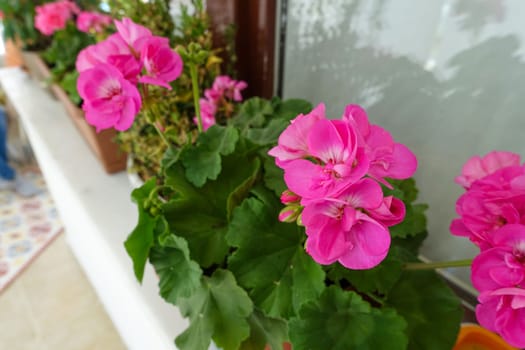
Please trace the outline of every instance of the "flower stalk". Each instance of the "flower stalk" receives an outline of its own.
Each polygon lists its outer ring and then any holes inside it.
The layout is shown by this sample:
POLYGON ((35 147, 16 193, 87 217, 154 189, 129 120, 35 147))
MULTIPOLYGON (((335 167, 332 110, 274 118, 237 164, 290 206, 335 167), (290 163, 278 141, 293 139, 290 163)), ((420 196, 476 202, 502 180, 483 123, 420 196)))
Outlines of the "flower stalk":
POLYGON ((404 269, 407 270, 427 270, 443 268, 458 267, 467 267, 472 265, 472 259, 464 259, 462 260, 447 261, 424 263, 425 262, 416 263, 409 263, 405 264, 404 269))
POLYGON ((196 64, 192 63, 191 65, 190 63, 190 74, 192 83, 195 111, 197 119, 197 125, 199 133, 203 133, 203 126, 200 108, 199 98, 200 100, 198 81, 197 68, 196 64))

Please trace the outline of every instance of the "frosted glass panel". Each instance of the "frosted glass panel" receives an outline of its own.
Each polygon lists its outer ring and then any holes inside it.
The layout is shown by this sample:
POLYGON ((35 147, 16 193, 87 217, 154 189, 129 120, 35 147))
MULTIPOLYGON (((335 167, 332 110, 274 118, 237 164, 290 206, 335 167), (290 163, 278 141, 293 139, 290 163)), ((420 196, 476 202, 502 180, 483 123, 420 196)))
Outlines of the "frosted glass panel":
MULTIPOLYGON (((424 255, 433 260, 466 258, 474 255, 476 250, 467 240, 451 236, 448 229, 451 219, 455 216, 454 205, 462 190, 452 182, 465 161, 473 154, 484 154, 493 149, 506 149, 525 155, 525 64, 523 59, 525 32, 525 0, 483 0, 444 1, 435 0, 288 0, 283 92, 284 98, 303 97, 315 103, 325 101, 329 115, 338 119, 347 103, 359 103, 367 108, 371 121, 389 129, 397 140, 407 145, 416 152, 420 165, 416 176, 421 192, 420 200, 430 204, 429 215, 430 236, 423 249, 424 255)), ((469 281, 468 268, 450 271, 465 281, 469 281)))

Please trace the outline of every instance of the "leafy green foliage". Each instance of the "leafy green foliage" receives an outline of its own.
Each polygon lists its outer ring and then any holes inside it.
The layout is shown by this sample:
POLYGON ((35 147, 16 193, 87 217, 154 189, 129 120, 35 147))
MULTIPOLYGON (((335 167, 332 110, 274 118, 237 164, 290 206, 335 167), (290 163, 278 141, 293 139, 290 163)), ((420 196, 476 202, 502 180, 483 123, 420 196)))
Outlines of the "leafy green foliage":
POLYGON ((156 246, 151 249, 150 261, 159 277, 159 283, 160 295, 168 302, 176 305, 180 297, 190 297, 193 293, 200 285, 200 280, 202 272, 199 266, 195 261, 191 260, 188 245, 184 238, 171 235, 166 239, 161 246, 156 246), (184 280, 184 284, 179 282, 184 280))
POLYGON ((46 2, 45 0, 2 0, 0 3, 0 10, 4 16, 3 23, 4 29, 3 33, 4 39, 20 40, 23 48, 35 50, 41 49, 49 44, 49 42, 46 37, 41 34, 34 26, 35 7, 46 2))
POLYGON ((304 232, 294 225, 277 222, 279 203, 275 195, 272 204, 265 203, 256 198, 248 198, 235 210, 227 235, 228 243, 238 248, 228 259, 229 267, 233 272, 242 286, 249 290, 254 303, 271 317, 288 317, 292 315, 306 302, 317 297, 324 287, 324 274, 320 266, 313 261, 305 252, 302 243, 305 237, 304 232))
POLYGON ((47 64, 50 66, 54 82, 60 82, 68 72, 71 72, 75 70, 75 63, 79 52, 86 47, 95 43, 94 38, 89 34, 78 31, 74 23, 69 22, 65 29, 58 31, 54 34, 53 39, 49 47, 44 51, 42 55, 47 64))
POLYGON ((64 75, 62 81, 60 81, 60 85, 65 91, 68 95, 72 102, 76 105, 80 105, 81 101, 81 98, 77 90, 77 82, 79 74, 75 69, 74 71, 69 72, 64 75))
POLYGON ((287 187, 284 181, 284 171, 280 168, 275 165, 275 160, 267 156, 264 160, 264 182, 267 187, 275 192, 276 195, 280 196, 287 187))
POLYGON ((357 290, 364 293, 377 293, 381 295, 387 294, 401 276, 404 260, 401 255, 401 249, 395 246, 392 246, 386 258, 380 265, 368 270, 353 270, 347 269, 338 263, 331 265, 328 271, 329 276, 331 280, 337 281, 341 282, 343 280, 357 290))
POLYGON ((124 245, 128 254, 131 258, 133 262, 133 266, 135 275, 138 280, 142 282, 145 267, 150 251, 154 244, 154 231, 158 223, 159 217, 150 215, 149 209, 149 196, 155 187, 155 180, 154 178, 146 182, 142 187, 135 189, 132 193, 132 200, 137 203, 139 216, 137 225, 125 241, 124 245))
POLYGON ((272 106, 270 102, 261 98, 255 97, 244 102, 241 106, 237 115, 232 120, 232 124, 236 127, 240 129, 242 133, 246 132, 251 128, 258 128, 262 127, 266 124, 267 118, 271 117, 274 111, 272 106))
POLYGON ((312 104, 308 101, 301 99, 288 99, 283 101, 277 100, 275 102, 274 118, 278 118, 283 119, 287 121, 294 119, 297 115, 309 113, 313 108, 312 104))
POLYGON ((240 141, 238 147, 234 153, 222 158, 222 171, 216 180, 208 182, 200 188, 195 187, 186 177, 186 173, 179 163, 175 164, 166 171, 166 184, 176 190, 176 196, 163 206, 163 210, 170 226, 172 232, 187 239, 191 253, 191 257, 204 267, 208 267, 215 263, 221 263, 228 252, 228 246, 225 240, 229 214, 234 206, 239 202, 257 177, 260 167, 260 162, 254 154, 245 153, 240 141))
POLYGON ((181 300, 180 309, 182 314, 190 319, 190 325, 188 329, 176 338, 176 345, 182 350, 207 350, 212 337, 216 344, 224 350, 233 350, 238 349, 240 345, 250 334, 250 327, 247 319, 253 313, 253 304, 244 290, 238 286, 232 273, 226 270, 217 269, 211 277, 204 277, 200 286, 190 298, 181 300))
POLYGON ((383 349, 388 350, 405 349, 408 340, 405 334, 406 322, 396 313, 394 309, 386 308, 379 309, 373 308, 357 294, 353 292, 346 292, 333 286, 327 288, 320 298, 305 305, 301 310, 298 317, 292 318, 289 323, 290 335, 295 350, 309 349, 354 350, 379 350, 383 349))
POLYGON ((244 341, 240 346, 240 350, 261 350, 266 349, 266 345, 270 345, 271 349, 276 350, 281 349, 283 342, 287 340, 287 323, 282 319, 272 318, 265 315, 261 310, 254 308, 254 311, 248 319, 251 331, 249 338, 244 341))
POLYGON ((188 180, 196 186, 200 187, 204 185, 207 179, 215 180, 221 171, 221 155, 225 156, 233 152, 239 137, 238 131, 232 127, 225 127, 214 125, 208 129, 205 133, 200 134, 196 142, 196 146, 186 148, 183 152, 181 156, 182 161, 186 169, 186 176, 188 180))
POLYGON ((433 350, 444 349, 451 349, 456 339, 463 313, 459 300, 445 283, 434 271, 405 271, 398 282, 392 289, 387 299, 387 305, 396 309, 400 315, 406 319, 408 325, 406 332, 409 342, 408 349, 418 350, 423 349, 433 350))

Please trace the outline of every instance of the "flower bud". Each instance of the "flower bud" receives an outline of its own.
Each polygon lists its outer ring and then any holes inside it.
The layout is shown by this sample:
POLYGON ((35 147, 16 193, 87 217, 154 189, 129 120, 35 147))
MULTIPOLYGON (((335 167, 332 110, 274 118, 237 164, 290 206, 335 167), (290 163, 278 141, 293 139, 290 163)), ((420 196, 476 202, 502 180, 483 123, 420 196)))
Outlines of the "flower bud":
POLYGON ((284 222, 290 223, 295 221, 297 219, 301 212, 300 207, 294 206, 288 206, 284 208, 283 208, 279 214, 279 221, 284 222))
POLYGON ((301 198, 301 197, 294 193, 289 190, 285 190, 281 195, 280 199, 282 203, 287 205, 290 204, 295 204, 300 202, 301 198))

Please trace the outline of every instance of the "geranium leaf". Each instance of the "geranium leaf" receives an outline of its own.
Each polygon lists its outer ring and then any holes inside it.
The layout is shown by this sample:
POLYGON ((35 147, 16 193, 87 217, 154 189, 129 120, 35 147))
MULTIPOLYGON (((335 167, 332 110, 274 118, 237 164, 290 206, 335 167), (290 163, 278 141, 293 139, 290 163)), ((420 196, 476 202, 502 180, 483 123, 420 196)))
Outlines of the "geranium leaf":
POLYGON ((277 142, 279 136, 282 132, 289 124, 289 122, 280 118, 273 119, 263 128, 251 128, 247 130, 245 134, 248 139, 257 144, 262 145, 269 145, 273 144, 277 142))
POLYGON ((230 244, 238 248, 236 252, 231 255, 228 261, 230 267, 241 285, 249 290, 254 303, 268 315, 274 317, 287 317, 292 315, 307 301, 317 297, 324 287, 324 273, 321 267, 312 260, 304 251, 303 244, 305 236, 304 231, 294 224, 286 224, 278 221, 278 211, 280 206, 277 197, 272 195, 274 199, 273 204, 264 203, 256 198, 248 198, 235 210, 228 230, 227 239, 230 244))
POLYGON ((258 177, 260 171, 261 163, 260 158, 255 158, 253 163, 252 174, 247 178, 233 191, 229 195, 227 199, 227 217, 229 221, 230 219, 234 208, 238 206, 247 196, 254 184, 258 177))
POLYGON ((291 340, 294 346, 294 350, 308 349, 355 350, 390 350, 405 349, 408 341, 404 331, 407 323, 393 309, 387 308, 378 309, 372 307, 357 294, 353 292, 346 292, 334 286, 327 288, 317 301, 313 301, 303 306, 298 317, 292 318, 289 323, 289 331, 291 340))
POLYGON ((280 196, 287 187, 284 181, 284 171, 280 168, 275 165, 275 160, 269 157, 265 157, 263 165, 264 167, 264 182, 266 186, 270 189, 274 191, 277 196, 280 196))
POLYGON ((267 100, 257 97, 253 97, 253 98, 246 100, 241 106, 237 115, 232 118, 231 121, 232 124, 240 129, 243 133, 250 128, 258 128, 263 127, 266 123, 266 119, 273 114, 274 111, 271 103, 267 100))
POLYGON ((135 275, 138 281, 142 282, 145 267, 150 251, 150 250, 154 243, 154 233, 157 222, 157 218, 150 215, 149 211, 146 210, 145 205, 151 192, 156 186, 155 181, 157 180, 153 177, 142 186, 133 190, 131 197, 133 201, 137 204, 138 210, 138 222, 135 228, 127 238, 124 244, 126 250, 133 262, 133 267, 135 275))
POLYGON ((355 288, 359 291, 365 293, 378 293, 383 295, 388 293, 393 286, 397 281, 401 275, 403 264, 403 260, 400 255, 399 249, 395 246, 391 246, 389 253, 383 262, 374 268, 367 270, 351 270, 344 267, 338 263, 331 265, 328 270, 328 275, 332 281, 337 281, 346 280, 355 288))
POLYGON ((226 155, 231 154, 234 150, 239 137, 238 132, 235 128, 230 126, 226 127, 214 125, 205 132, 199 135, 195 146, 185 148, 181 156, 182 162, 186 170, 186 178, 197 187, 202 187, 208 179, 215 180, 221 171, 221 155, 226 155))
POLYGON ((415 236, 420 234, 424 234, 427 230, 427 221, 425 213, 429 206, 425 204, 418 204, 414 205, 408 204, 406 206, 406 214, 405 218, 402 222, 397 225, 390 227, 390 232, 393 237, 399 237, 403 238, 411 236, 415 236))
POLYGON ((186 239, 189 245, 191 258, 198 262, 202 267, 208 267, 215 263, 222 263, 229 249, 225 239, 227 228, 229 211, 247 195, 249 186, 257 175, 260 162, 254 155, 236 152, 222 158, 222 171, 216 180, 207 181, 205 185, 198 189, 186 179, 183 167, 179 164, 172 165, 166 172, 166 184, 174 189, 175 195, 162 209, 170 227, 171 232, 186 239))
POLYGON ((288 99, 276 104, 274 115, 275 118, 281 118, 287 121, 294 119, 297 115, 309 113, 313 108, 312 104, 308 101, 300 99, 288 99))
POLYGON ((218 346, 224 350, 237 350, 240 345, 250 334, 250 326, 247 319, 253 312, 253 304, 244 290, 238 286, 234 277, 230 271, 217 269, 211 277, 204 277, 201 285, 189 299, 181 299, 180 310, 182 314, 190 319, 190 327, 176 338, 176 346, 182 350, 207 350, 212 337, 218 346))
POLYGON ((249 338, 244 341, 241 345, 240 350, 261 350, 266 349, 266 345, 269 345, 272 350, 278 350, 282 349, 282 345, 287 339, 287 325, 285 321, 281 319, 273 318, 267 316, 259 309, 255 308, 253 313, 248 319, 251 331, 249 338))
POLYGON ((150 261, 159 277, 159 283, 160 295, 168 302, 176 305, 180 297, 188 297, 199 287, 202 272, 198 264, 189 258, 190 257, 188 245, 184 238, 170 235, 163 242, 163 246, 157 246, 152 249, 150 255, 150 261))
POLYGON ((432 271, 405 271, 398 282, 392 289, 387 298, 387 304, 395 308, 401 316, 405 318, 408 324, 406 334, 410 340, 408 349, 418 350, 422 349, 435 350, 452 348, 457 337, 463 313, 459 299, 438 275, 432 271))

